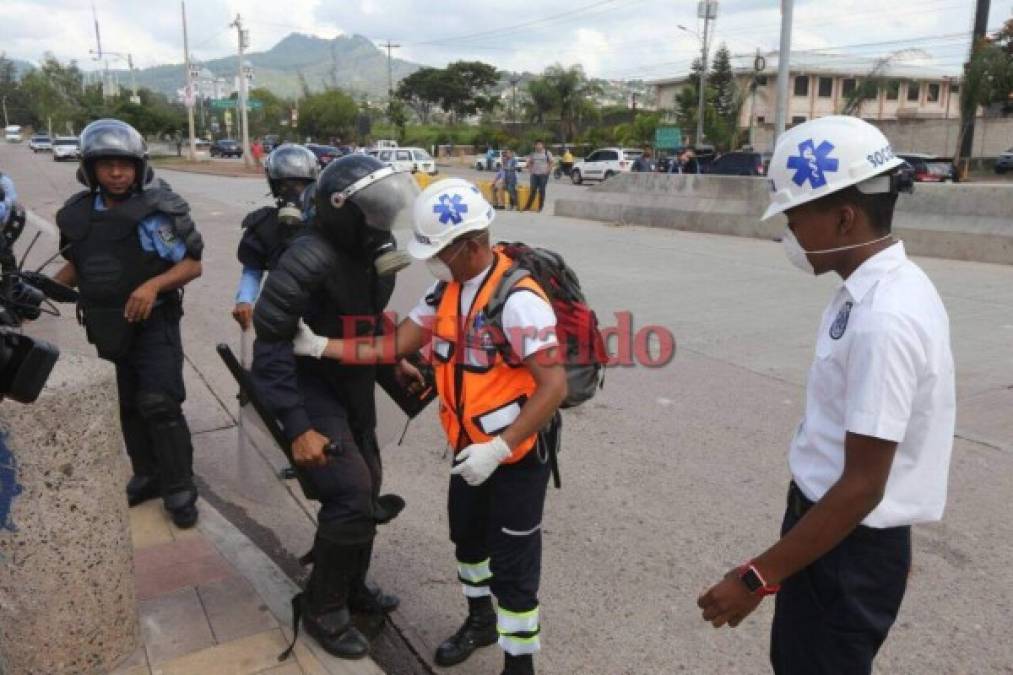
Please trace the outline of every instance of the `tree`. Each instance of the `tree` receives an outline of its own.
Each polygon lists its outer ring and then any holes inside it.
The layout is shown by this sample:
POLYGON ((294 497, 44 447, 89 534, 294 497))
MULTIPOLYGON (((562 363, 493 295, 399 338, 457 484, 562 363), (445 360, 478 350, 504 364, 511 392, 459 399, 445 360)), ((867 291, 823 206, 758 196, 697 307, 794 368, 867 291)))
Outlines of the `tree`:
POLYGON ((499 97, 493 94, 491 89, 499 83, 499 73, 494 66, 476 61, 459 61, 450 64, 440 73, 438 80, 440 105, 446 111, 453 113, 455 119, 461 116, 472 115, 482 111, 491 111, 498 103, 499 97))
POLYGON ((354 131, 359 109, 356 103, 349 95, 338 89, 329 89, 306 97, 301 101, 299 122, 300 132, 319 138, 334 136, 342 137, 351 135, 354 131))
POLYGON ((712 64, 711 71, 708 77, 708 86, 713 89, 713 104, 718 118, 728 120, 731 115, 736 113, 736 102, 738 90, 731 64, 729 51, 726 45, 722 44, 716 52, 712 64))
POLYGON ((555 109, 556 103, 555 93, 550 83, 543 76, 527 82, 528 101, 524 104, 525 115, 527 119, 540 125, 544 124, 546 115, 555 109))
POLYGON ((542 76, 551 88, 554 94, 556 110, 560 117, 560 131, 563 139, 573 139, 577 134, 577 127, 584 120, 595 115, 595 107, 591 98, 602 93, 601 85, 588 81, 581 66, 577 65, 565 68, 557 64, 547 68, 542 76))
POLYGON ((292 106, 291 102, 278 96, 266 88, 260 87, 249 90, 249 99, 262 102, 262 107, 255 110, 251 109, 248 113, 250 127, 251 136, 261 136, 272 133, 279 133, 281 129, 281 121, 289 118, 292 106))
POLYGON ((440 86, 443 70, 428 67, 419 69, 400 81, 396 90, 395 95, 412 109, 423 124, 427 124, 434 106, 440 104, 440 86))

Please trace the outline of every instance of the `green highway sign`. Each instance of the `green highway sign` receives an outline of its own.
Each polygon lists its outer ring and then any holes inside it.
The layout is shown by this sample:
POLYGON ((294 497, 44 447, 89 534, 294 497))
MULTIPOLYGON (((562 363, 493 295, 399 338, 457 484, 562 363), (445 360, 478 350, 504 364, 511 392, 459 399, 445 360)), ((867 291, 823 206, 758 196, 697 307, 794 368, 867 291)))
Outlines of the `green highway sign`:
MULTIPOLYGON (((210 102, 211 109, 220 110, 237 109, 237 99, 217 99, 210 102)), ((249 99, 247 102, 247 110, 259 110, 263 108, 263 102, 255 99, 249 99)))
POLYGON ((657 127, 655 134, 655 147, 661 149, 669 149, 673 150, 682 146, 683 143, 682 138, 681 128, 677 127, 657 127))

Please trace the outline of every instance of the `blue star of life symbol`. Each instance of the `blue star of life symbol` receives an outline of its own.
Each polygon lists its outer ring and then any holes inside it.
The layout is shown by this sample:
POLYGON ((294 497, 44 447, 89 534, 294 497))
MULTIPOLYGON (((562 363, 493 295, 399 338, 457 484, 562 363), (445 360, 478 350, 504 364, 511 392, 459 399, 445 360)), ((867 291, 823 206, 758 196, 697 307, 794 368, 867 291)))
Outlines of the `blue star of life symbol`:
POLYGON ((444 194, 439 197, 439 203, 433 206, 433 214, 439 214, 439 219, 441 223, 446 224, 449 222, 455 225, 460 224, 463 220, 463 214, 467 213, 469 209, 467 205, 463 203, 463 197, 458 194, 451 195, 444 194))
POLYGON ((811 138, 798 145, 799 156, 788 156, 787 167, 796 171, 792 181, 801 187, 808 180, 812 188, 819 188, 826 184, 825 172, 838 172, 839 159, 827 157, 835 146, 828 141, 823 141, 817 148, 811 138))

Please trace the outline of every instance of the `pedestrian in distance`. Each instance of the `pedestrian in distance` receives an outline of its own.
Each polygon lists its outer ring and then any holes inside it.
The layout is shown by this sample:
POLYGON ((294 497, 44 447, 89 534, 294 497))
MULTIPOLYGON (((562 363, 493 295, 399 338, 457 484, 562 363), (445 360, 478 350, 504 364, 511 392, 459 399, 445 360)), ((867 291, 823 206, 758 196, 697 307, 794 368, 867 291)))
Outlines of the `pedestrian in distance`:
POLYGON ((770 164, 771 200, 765 219, 783 212, 789 221, 782 240, 789 261, 810 277, 833 271, 843 279, 824 312, 807 381, 804 414, 789 448, 790 482, 780 541, 731 571, 697 600, 704 619, 716 626, 738 626, 768 594, 776 596, 769 658, 777 675, 867 674, 899 611, 911 568, 911 525, 941 520, 944 509, 955 419, 954 370, 947 314, 936 288, 919 266, 907 258, 903 244, 890 231, 898 192, 910 190, 910 183, 885 136, 873 126, 855 117, 829 116, 798 125, 780 137, 770 164))
POLYGON ((671 163, 669 172, 676 174, 700 174, 701 170, 693 149, 688 146, 677 151, 676 159, 671 163))
POLYGON ((492 185, 492 205, 494 209, 501 210, 505 208, 505 180, 505 166, 501 166, 497 172, 492 185))
MULTIPOLYGON (((468 605, 468 615, 459 630, 440 645, 435 654, 435 663, 444 668, 464 662, 477 649, 497 642, 504 652, 504 675, 534 674, 533 656, 541 648, 538 593, 541 561, 541 523, 550 469, 541 450, 559 441, 559 407, 567 393, 567 375, 557 353, 556 317, 544 291, 529 275, 513 284, 503 308, 501 338, 491 336, 484 313, 512 263, 503 251, 491 248, 489 228, 495 213, 475 186, 461 179, 447 179, 430 185, 415 201, 414 238, 407 249, 416 260, 424 260, 437 281, 396 329, 393 353, 399 359, 431 344, 437 391, 441 400, 440 419, 454 455, 448 494, 450 537, 455 546, 458 573, 468 605), (498 339, 507 341, 498 347, 491 343, 498 339)), ((331 359, 371 363, 390 353, 389 342, 328 340, 303 330, 294 342, 295 353, 311 353, 331 359)), ((420 373, 402 358, 397 366, 403 378, 421 382, 420 373)))
POLYGON ((485 155, 485 170, 490 171, 496 170, 496 153, 494 149, 490 146, 488 146, 485 155))
POLYGON ((544 206, 546 198, 546 188, 553 161, 552 155, 546 148, 542 140, 537 140, 532 151, 527 160, 527 164, 530 175, 530 191, 525 210, 531 211, 537 196, 538 199, 538 211, 541 212, 544 206))
POLYGON ((319 164, 316 157, 309 149, 297 144, 285 144, 275 149, 268 157, 264 172, 276 205, 258 208, 245 216, 242 222, 243 233, 238 247, 237 254, 242 270, 232 315, 244 332, 251 327, 255 301, 259 295, 264 272, 274 268, 290 240, 305 224, 308 215, 304 210, 304 192, 316 179, 319 173, 319 164))
POLYGON ((256 165, 260 167, 264 153, 263 146, 259 138, 255 139, 251 146, 251 153, 256 165))
POLYGON ((185 397, 181 332, 182 287, 201 275, 203 242, 191 218, 188 204, 150 171, 144 139, 133 127, 119 120, 105 119, 90 123, 80 134, 81 158, 78 178, 87 188, 71 197, 57 213, 56 222, 60 231, 60 247, 67 262, 53 278, 80 291, 79 308, 89 342, 95 345, 99 356, 115 364, 121 427, 133 474, 125 489, 130 507, 159 495, 177 527, 191 527, 197 522, 197 490, 192 476, 193 450, 190 431, 181 407, 185 397))
POLYGON ((518 165, 516 157, 511 149, 505 149, 503 153, 504 185, 505 190, 509 198, 509 209, 514 210, 519 209, 517 189, 517 183, 518 165))
POLYGON ((651 173, 655 171, 655 163, 654 163, 652 150, 649 146, 644 146, 642 154, 632 163, 631 171, 636 172, 646 172, 651 173))

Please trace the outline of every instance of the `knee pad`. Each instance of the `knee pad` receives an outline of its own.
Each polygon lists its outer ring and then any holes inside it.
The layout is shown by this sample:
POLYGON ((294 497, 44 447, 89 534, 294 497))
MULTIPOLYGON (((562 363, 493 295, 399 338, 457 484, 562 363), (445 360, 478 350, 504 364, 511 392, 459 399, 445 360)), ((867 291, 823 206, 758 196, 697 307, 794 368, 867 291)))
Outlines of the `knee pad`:
POLYGON ((154 423, 161 423, 172 422, 179 418, 182 412, 181 405, 177 400, 162 392, 145 391, 138 394, 136 401, 136 406, 139 413, 145 420, 154 423))

